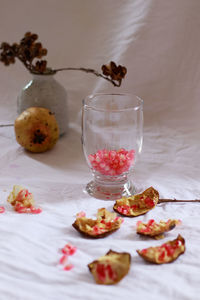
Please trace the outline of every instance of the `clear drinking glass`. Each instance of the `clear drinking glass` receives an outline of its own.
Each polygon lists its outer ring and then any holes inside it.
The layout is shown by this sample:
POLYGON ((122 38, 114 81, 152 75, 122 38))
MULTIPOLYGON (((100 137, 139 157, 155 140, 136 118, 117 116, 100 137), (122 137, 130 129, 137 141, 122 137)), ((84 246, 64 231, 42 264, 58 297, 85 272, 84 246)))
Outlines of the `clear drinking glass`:
POLYGON ((91 170, 93 176, 93 180, 87 184, 86 189, 89 194, 94 197, 100 199, 117 199, 123 196, 129 196, 135 193, 135 188, 129 178, 134 168, 135 164, 142 149, 143 131, 143 100, 137 96, 129 94, 105 94, 101 93, 91 95, 86 97, 83 102, 82 115, 82 136, 83 150, 88 164, 91 170))

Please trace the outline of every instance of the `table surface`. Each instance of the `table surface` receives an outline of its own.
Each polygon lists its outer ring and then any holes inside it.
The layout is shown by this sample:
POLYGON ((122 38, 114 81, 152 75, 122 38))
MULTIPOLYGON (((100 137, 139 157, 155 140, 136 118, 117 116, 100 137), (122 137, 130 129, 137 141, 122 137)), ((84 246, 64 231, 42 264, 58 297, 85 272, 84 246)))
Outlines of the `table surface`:
MULTIPOLYGON (((199 252, 200 238, 200 203, 164 203, 158 205, 146 215, 132 219, 126 218, 120 229, 104 239, 94 240, 83 238, 72 226, 77 212, 85 211, 88 217, 94 218, 98 208, 104 207, 112 211, 113 201, 98 200, 89 196, 84 189, 91 176, 83 154, 81 142, 81 102, 84 96, 93 92, 116 91, 109 83, 85 74, 56 74, 58 81, 65 86, 69 97, 70 125, 68 133, 60 139, 52 150, 41 154, 33 154, 26 151, 16 143, 13 127, 0 127, 0 206, 4 206, 6 210, 0 217, 0 300, 89 299, 133 299, 150 299, 196 300, 200 299, 200 256, 199 252), (132 257, 130 270, 127 276, 116 285, 110 286, 97 285, 88 270, 87 264, 105 254, 110 249, 117 251, 128 251, 132 257), (176 238, 179 233, 186 239, 186 252, 171 264, 155 265, 145 262, 137 255, 136 250, 155 245, 176 238), (182 224, 166 234, 164 240, 151 240, 142 238, 136 234, 136 224, 138 220, 146 221, 153 218, 158 221, 173 218, 182 220, 182 224), (15 213, 6 200, 14 184, 20 184, 34 194, 36 205, 42 208, 43 212, 37 215, 15 213), (59 263, 62 248, 67 242, 77 246, 77 252, 69 258, 74 267, 71 271, 63 271, 59 263)), ((104 2, 102 6, 100 1, 76 1, 68 3, 64 0, 60 0, 56 9, 51 1, 38 2, 41 6, 40 10, 36 9, 36 5, 20 0, 21 10, 17 9, 10 24, 17 24, 11 28, 7 21, 13 1, 5 1, 5 11, 0 11, 0 19, 6 31, 0 27, 1 39, 15 41, 16 36, 26 31, 25 26, 27 20, 25 12, 30 4, 32 13, 29 17, 30 27, 40 31, 42 37, 51 49, 49 59, 61 66, 65 60, 67 65, 98 66, 112 59, 122 63, 128 67, 127 77, 119 91, 135 93, 144 99, 144 142, 142 155, 136 166, 132 179, 138 192, 152 186, 159 191, 161 198, 192 199, 200 199, 200 179, 199 80, 200 66, 199 62, 200 44, 198 31, 200 2, 194 1, 171 1, 114 1, 104 2), (58 21, 51 31, 33 16, 37 13, 41 16, 56 16, 58 21), (69 26, 72 24, 73 33, 66 31, 66 41, 56 33, 62 25, 69 26), (65 43, 58 56, 56 45, 65 43), (47 12, 46 9, 48 3, 52 3, 47 12), (71 46, 72 41, 76 47, 71 46), (82 11, 78 12, 81 5, 82 11), (80 25, 76 27, 78 20, 80 25)), ((1 85, 0 94, 1 107, 0 114, 0 124, 13 123, 16 116, 16 97, 20 90, 31 77, 20 64, 7 68, 1 67, 0 72, 1 85)))

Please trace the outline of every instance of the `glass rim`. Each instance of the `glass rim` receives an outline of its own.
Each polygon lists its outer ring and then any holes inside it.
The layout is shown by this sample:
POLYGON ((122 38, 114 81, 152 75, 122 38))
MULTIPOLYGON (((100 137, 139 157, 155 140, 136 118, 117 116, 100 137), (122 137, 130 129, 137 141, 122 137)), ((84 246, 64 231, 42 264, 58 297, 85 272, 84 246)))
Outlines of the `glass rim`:
POLYGON ((134 94, 128 93, 95 93, 87 96, 83 99, 83 106, 94 110, 99 111, 106 112, 104 111, 116 112, 120 112, 133 110, 137 110, 141 107, 143 106, 143 99, 138 96, 134 94), (102 108, 95 107, 94 105, 88 104, 86 102, 87 100, 92 99, 98 96, 125 96, 136 97, 137 101, 138 99, 139 104, 137 104, 131 107, 119 109, 109 109, 109 110, 102 108))

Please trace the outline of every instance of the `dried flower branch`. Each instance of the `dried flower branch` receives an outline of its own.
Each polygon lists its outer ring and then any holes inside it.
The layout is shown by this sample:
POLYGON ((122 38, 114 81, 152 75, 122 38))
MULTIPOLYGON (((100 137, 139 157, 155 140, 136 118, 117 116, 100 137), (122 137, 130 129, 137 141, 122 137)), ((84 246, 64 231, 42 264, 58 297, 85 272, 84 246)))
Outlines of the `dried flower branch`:
POLYGON ((160 204, 161 203, 169 203, 167 202, 176 203, 185 203, 189 202, 194 203, 200 202, 200 199, 188 200, 184 200, 170 199, 159 199, 158 203, 160 204))
POLYGON ((27 32, 21 40, 19 44, 15 43, 11 45, 5 42, 2 43, 0 47, 1 52, 0 53, 0 61, 4 63, 7 66, 15 63, 16 58, 20 60, 23 64, 31 73, 38 74, 54 74, 59 71, 82 71, 87 73, 91 73, 98 77, 100 77, 110 82, 115 86, 120 86, 123 78, 124 78, 127 72, 126 67, 120 65, 118 66, 112 61, 107 65, 103 65, 101 69, 102 69, 102 73, 90 68, 76 67, 70 67, 57 69, 47 68, 47 61, 40 59, 47 54, 47 49, 43 48, 41 43, 35 41, 38 39, 38 35, 30 32, 27 32), (40 60, 34 60, 38 58, 40 60))

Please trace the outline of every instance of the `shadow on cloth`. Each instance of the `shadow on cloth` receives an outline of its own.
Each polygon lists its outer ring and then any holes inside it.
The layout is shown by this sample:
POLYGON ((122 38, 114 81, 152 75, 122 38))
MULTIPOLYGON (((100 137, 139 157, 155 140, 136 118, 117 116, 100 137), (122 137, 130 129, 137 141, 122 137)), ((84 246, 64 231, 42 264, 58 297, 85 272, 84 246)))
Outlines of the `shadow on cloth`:
POLYGON ((85 171, 87 167, 86 163, 82 149, 81 138, 81 134, 75 130, 71 128, 70 128, 68 133, 60 138, 55 146, 55 147, 50 150, 43 153, 31 153, 25 150, 24 149, 24 154, 30 158, 38 161, 44 164, 46 164, 52 167, 53 168, 64 170, 74 169, 79 168, 84 168, 85 171))

